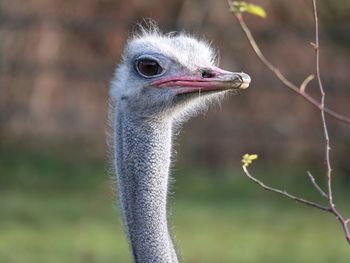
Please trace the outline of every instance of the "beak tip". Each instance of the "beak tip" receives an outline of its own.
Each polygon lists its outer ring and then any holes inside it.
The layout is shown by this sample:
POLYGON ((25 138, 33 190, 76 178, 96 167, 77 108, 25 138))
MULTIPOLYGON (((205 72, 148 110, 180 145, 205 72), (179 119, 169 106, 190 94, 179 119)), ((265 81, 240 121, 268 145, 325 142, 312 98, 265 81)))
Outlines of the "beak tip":
POLYGON ((247 89, 249 87, 251 80, 250 76, 247 74, 242 72, 241 74, 240 72, 240 76, 242 80, 242 84, 240 85, 239 89, 247 89))

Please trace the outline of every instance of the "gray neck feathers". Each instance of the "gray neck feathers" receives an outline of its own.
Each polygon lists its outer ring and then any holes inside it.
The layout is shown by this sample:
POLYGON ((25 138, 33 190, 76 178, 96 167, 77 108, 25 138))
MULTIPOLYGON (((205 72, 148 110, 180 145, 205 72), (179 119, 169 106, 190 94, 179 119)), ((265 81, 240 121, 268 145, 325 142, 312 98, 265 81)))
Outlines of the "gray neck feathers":
POLYGON ((116 111, 114 122, 115 135, 114 142, 116 172, 120 199, 124 222, 134 258, 134 262, 139 263, 174 263, 178 262, 173 244, 168 230, 167 217, 167 198, 169 170, 171 153, 172 125, 170 120, 155 121, 133 117, 132 113, 116 111))

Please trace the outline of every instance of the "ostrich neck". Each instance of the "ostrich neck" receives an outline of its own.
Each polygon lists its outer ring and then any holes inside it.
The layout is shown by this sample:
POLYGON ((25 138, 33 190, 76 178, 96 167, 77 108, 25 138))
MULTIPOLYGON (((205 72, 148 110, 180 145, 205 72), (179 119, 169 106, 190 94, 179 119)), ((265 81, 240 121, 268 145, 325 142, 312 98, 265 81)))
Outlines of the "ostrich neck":
POLYGON ((170 120, 157 122, 143 119, 138 119, 129 113, 123 112, 117 112, 115 118, 115 161, 119 194, 125 227, 129 239, 135 263, 173 263, 178 262, 173 244, 168 230, 167 217, 167 202, 168 181, 171 151, 171 143, 172 129, 170 120))

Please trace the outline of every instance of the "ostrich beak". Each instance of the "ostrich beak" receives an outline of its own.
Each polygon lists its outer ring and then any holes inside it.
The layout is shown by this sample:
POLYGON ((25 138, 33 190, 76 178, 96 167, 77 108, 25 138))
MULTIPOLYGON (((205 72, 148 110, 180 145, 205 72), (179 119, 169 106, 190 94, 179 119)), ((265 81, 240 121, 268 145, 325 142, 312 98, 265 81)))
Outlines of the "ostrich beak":
POLYGON ((185 75, 165 77, 152 82, 151 85, 157 88, 176 88, 178 94, 192 93, 200 91, 202 92, 209 91, 237 90, 243 90, 249 87, 251 79, 249 75, 245 73, 230 72, 215 67, 213 68, 205 68, 198 70, 197 75, 185 75))

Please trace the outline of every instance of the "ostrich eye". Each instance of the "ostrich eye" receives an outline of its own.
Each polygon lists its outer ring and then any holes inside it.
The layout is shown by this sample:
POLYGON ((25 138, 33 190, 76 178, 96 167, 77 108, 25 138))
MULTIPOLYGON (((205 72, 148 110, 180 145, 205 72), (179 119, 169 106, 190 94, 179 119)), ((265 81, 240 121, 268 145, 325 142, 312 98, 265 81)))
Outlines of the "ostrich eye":
POLYGON ((138 72, 142 75, 146 77, 150 77, 158 75, 161 73, 162 73, 163 69, 158 63, 157 61, 150 59, 141 59, 136 62, 136 67, 138 72))

